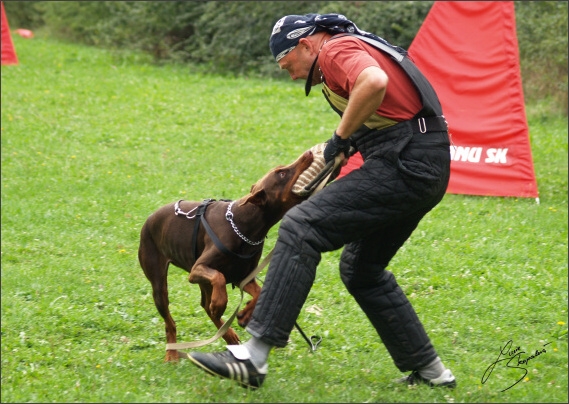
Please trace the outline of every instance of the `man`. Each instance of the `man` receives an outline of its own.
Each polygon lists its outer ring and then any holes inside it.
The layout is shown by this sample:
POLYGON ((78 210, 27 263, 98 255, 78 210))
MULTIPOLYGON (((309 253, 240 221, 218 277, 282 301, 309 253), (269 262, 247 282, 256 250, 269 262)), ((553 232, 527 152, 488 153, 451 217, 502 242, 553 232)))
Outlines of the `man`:
POLYGON ((281 69, 287 70, 293 80, 306 79, 307 96, 311 86, 322 83, 324 96, 342 118, 323 152, 327 163, 341 153, 347 158, 350 145, 354 145, 365 159, 362 166, 339 179, 288 212, 282 220, 273 255, 260 296, 247 330, 253 337, 244 344, 229 346, 227 351, 219 353, 191 353, 190 358, 195 364, 212 374, 232 379, 247 387, 260 388, 268 371, 267 359, 271 348, 285 346, 314 280, 321 253, 345 247, 341 255, 340 270, 342 280, 377 331, 399 370, 413 372, 399 381, 411 384, 423 383, 433 386, 455 387, 456 382, 452 372, 443 365, 414 310, 393 276, 386 268, 391 259, 417 226, 422 217, 438 204, 445 194, 450 172, 450 159, 448 131, 437 96, 428 82, 400 48, 392 46, 382 39, 359 29, 342 15, 334 14, 287 15, 276 22, 270 39, 270 48, 281 69))

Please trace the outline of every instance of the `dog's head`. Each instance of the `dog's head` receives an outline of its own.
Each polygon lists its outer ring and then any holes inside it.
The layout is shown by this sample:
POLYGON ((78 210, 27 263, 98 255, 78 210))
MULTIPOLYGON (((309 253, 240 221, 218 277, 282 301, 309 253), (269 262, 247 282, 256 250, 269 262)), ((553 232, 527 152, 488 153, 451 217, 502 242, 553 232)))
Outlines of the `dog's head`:
POLYGON ((308 150, 301 155, 296 161, 289 165, 285 166, 278 166, 270 171, 252 186, 249 194, 241 204, 251 203, 260 207, 261 209, 270 211, 277 215, 280 219, 291 208, 302 201, 308 198, 309 195, 299 195, 292 190, 302 173, 310 167, 313 162, 314 158, 312 151, 308 150))

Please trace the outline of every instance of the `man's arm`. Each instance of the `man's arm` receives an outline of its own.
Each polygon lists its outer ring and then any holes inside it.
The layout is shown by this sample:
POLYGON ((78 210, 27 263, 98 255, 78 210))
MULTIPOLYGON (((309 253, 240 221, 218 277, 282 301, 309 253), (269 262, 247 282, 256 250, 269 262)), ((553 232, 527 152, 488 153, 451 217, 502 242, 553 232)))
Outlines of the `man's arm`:
POLYGON ((377 66, 369 66, 360 73, 349 96, 348 103, 336 131, 337 135, 344 139, 348 138, 367 121, 367 120, 377 109, 381 104, 385 95, 388 82, 388 78, 385 72, 377 66))

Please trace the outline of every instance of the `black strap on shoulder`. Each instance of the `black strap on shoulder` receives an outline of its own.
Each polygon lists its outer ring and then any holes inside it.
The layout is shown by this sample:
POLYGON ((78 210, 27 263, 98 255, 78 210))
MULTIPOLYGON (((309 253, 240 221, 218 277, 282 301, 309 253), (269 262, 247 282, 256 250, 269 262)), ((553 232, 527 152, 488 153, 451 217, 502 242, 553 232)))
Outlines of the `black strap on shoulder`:
POLYGON ((400 63, 403 61, 404 55, 398 52, 392 47, 371 38, 355 34, 351 34, 347 33, 346 36, 353 36, 368 43, 373 46, 387 53, 400 63))
MULTIPOLYGON (((200 221, 203 224, 204 228, 209 236, 212 240, 217 248, 222 252, 227 255, 232 256, 239 259, 245 260, 253 258, 254 256, 258 254, 258 251, 252 253, 248 255, 244 255, 238 254, 232 251, 225 247, 221 241, 216 235, 211 227, 208 223, 205 218, 205 214, 207 207, 216 199, 205 199, 202 203, 198 208, 195 215, 196 217, 196 223, 194 229, 193 238, 194 242, 193 245, 193 251, 194 257, 197 261, 198 256, 197 253, 197 239, 199 228, 200 221)), ((228 200, 221 200, 226 202, 230 200, 228 200)))

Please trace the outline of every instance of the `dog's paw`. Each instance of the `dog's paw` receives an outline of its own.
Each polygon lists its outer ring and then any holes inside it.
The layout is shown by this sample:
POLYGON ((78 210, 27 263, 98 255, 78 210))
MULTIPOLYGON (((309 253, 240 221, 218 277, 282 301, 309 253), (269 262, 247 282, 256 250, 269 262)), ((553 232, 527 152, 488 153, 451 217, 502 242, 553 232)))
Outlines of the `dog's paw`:
POLYGON ((245 328, 249 323, 252 317, 252 312, 245 312, 247 313, 240 312, 237 317, 238 317, 238 325, 243 328, 245 328))
POLYGON ((245 328, 248 324, 250 320, 251 319, 243 320, 239 319, 238 321, 238 325, 243 328, 245 328))
POLYGON ((178 362, 179 360, 179 355, 177 350, 168 350, 166 351, 166 355, 164 361, 165 362, 178 362))
POLYGON ((224 339, 228 345, 239 345, 241 342, 239 337, 235 332, 233 329, 229 328, 225 334, 223 336, 224 339))
POLYGON ((252 302, 248 302, 244 309, 242 310, 237 314, 238 324, 240 327, 245 328, 248 324, 252 318, 253 310, 255 306, 250 304, 248 304, 252 302))

